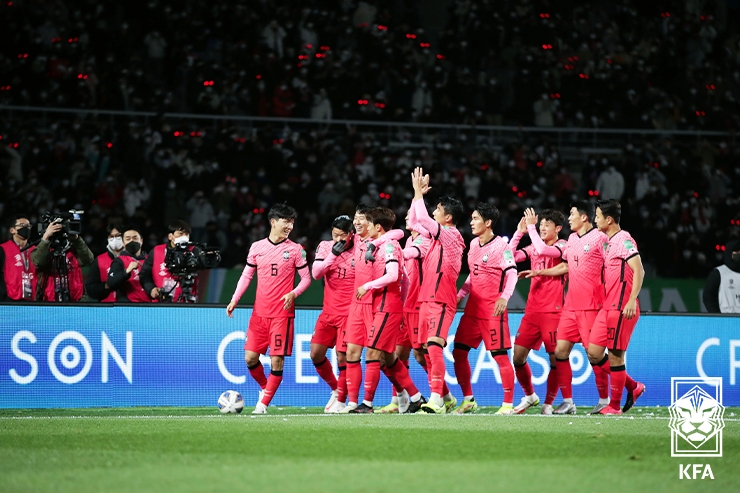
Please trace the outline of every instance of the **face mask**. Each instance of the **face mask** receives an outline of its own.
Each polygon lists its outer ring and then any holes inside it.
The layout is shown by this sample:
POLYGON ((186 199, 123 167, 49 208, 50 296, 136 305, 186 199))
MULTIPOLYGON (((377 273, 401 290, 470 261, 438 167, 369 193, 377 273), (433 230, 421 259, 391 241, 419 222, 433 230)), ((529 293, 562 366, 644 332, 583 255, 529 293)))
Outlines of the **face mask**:
POLYGON ((189 241, 189 236, 185 235, 184 235, 174 239, 174 244, 177 245, 190 242, 189 241))
POLYGON ((132 241, 127 244, 126 244, 125 248, 128 253, 132 255, 136 255, 139 251, 141 248, 141 243, 132 241))
POLYGON ((123 245, 122 238, 120 237, 115 237, 113 238, 109 238, 108 241, 108 246, 111 250, 118 251, 122 249, 123 249, 123 245))
POLYGON ((17 233, 16 234, 25 240, 27 240, 31 235, 31 228, 29 227, 23 227, 25 228, 21 228, 17 229, 17 233))

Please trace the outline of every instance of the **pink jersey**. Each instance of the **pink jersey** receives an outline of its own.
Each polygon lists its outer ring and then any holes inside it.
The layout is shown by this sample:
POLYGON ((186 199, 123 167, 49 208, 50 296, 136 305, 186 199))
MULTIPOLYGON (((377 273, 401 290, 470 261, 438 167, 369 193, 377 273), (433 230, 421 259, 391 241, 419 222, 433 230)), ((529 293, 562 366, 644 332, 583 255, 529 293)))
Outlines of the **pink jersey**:
MULTIPOLYGON (((563 309, 565 302, 565 288, 567 275, 554 277, 552 276, 539 276, 531 279, 530 289, 525 309, 527 313, 545 313, 558 312, 563 309)), ((562 261, 562 256, 559 258, 551 257, 539 254, 533 245, 529 245, 522 250, 530 261, 532 270, 545 270, 560 264, 562 261)), ((566 240, 560 239, 553 244, 563 253, 567 248, 567 244, 566 240)))
POLYGON ((404 306, 404 311, 413 313, 419 311, 418 295, 423 278, 422 273, 422 267, 423 259, 428 252, 431 246, 430 240, 419 235, 415 238, 409 237, 406 242, 405 250, 411 249, 415 249, 418 256, 414 258, 404 258, 404 267, 408 282, 408 290, 404 306))
POLYGON ((635 241, 627 231, 621 230, 609 238, 605 256, 604 273, 606 296, 604 306, 606 310, 622 310, 632 292, 634 272, 626 263, 632 258, 640 254, 635 241))
MULTIPOLYGON (((359 237, 355 236, 355 253, 354 257, 355 273, 354 288, 353 295, 360 286, 375 279, 373 275, 373 263, 366 261, 365 256, 367 249, 367 242, 363 241, 359 237)), ((373 301, 372 296, 363 296, 361 300, 357 300, 355 296, 352 296, 352 303, 365 304, 372 304, 373 301)), ((377 249, 375 253, 378 253, 377 249)))
POLYGON ((378 279, 386 274, 386 265, 390 263, 395 263, 398 270, 398 279, 383 288, 372 291, 373 303, 373 311, 387 313, 403 313, 403 302, 401 298, 401 289, 403 278, 401 265, 403 260, 403 253, 398 242, 394 240, 391 240, 382 245, 375 253, 375 262, 373 262, 373 280, 378 279))
MULTIPOLYGON (((351 247, 340 254, 326 271, 322 279, 324 285, 323 312, 329 315, 347 316, 349 311, 349 305, 354 296, 355 268, 355 242, 351 247)), ((323 261, 334 254, 330 253, 334 245, 334 241, 322 241, 318 246, 315 257, 315 261, 323 261)))
POLYGON ((449 228, 437 224, 436 231, 430 232, 431 246, 422 263, 422 273, 423 279, 418 296, 418 302, 433 301, 443 303, 455 308, 457 301, 457 287, 456 283, 460 272, 465 245, 461 233, 454 227, 449 228))
POLYGON ((288 310, 284 310, 282 297, 289 293, 294 289, 296 273, 298 269, 307 268, 306 253, 302 246, 287 239, 279 243, 274 243, 267 238, 251 244, 247 258, 247 265, 256 268, 258 282, 253 314, 260 317, 269 318, 294 318, 294 305, 288 310))
POLYGON ((608 237, 597 229, 593 228, 582 236, 572 232, 567 243, 567 248, 563 254, 563 260, 568 263, 568 291, 564 308, 571 311, 592 310, 599 310, 603 306, 605 294, 603 279, 604 254, 605 246, 608 242, 608 237))
POLYGON ((513 253, 507 242, 503 238, 496 236, 482 246, 479 239, 475 238, 471 241, 468 256, 468 265, 470 269, 470 295, 465 308, 465 314, 474 318, 488 319, 492 317, 494 312, 494 306, 504 289, 504 273, 510 269, 517 269, 513 253))

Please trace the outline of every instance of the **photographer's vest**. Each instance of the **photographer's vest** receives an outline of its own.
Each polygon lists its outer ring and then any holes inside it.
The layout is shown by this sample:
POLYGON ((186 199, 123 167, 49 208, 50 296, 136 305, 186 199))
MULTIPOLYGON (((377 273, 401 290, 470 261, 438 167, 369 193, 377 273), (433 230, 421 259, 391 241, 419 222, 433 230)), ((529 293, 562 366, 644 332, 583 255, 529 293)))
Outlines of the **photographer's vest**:
MULTIPOLYGON (((101 283, 106 283, 112 262, 115 258, 107 251, 97 257, 98 268, 100 280, 101 283)), ((116 291, 111 291, 109 295, 102 299, 101 302, 116 302, 116 291)))
MULTIPOLYGON (((139 274, 141 269, 141 262, 138 267, 131 272, 129 277, 123 285, 122 289, 125 294, 128 301, 131 302, 152 302, 152 300, 148 294, 144 290, 140 282, 139 274)), ((122 261, 125 272, 130 264, 138 261, 135 257, 124 255, 117 257, 122 261)), ((145 256, 142 260, 141 261, 145 260, 145 256)))
POLYGON ((21 253, 20 248, 13 240, 11 240, 0 245, 3 249, 5 254, 4 268, 3 273, 8 298, 18 301, 26 300, 31 301, 35 301, 37 283, 36 268, 30 258, 31 253, 36 247, 32 247, 21 253), (24 283, 25 285, 25 296, 24 295, 24 283))
MULTIPOLYGON (((76 302, 82 298, 84 291, 84 286, 81 268, 76 258, 72 252, 66 252, 65 257, 67 268, 69 286, 70 302, 76 302)), ((50 277, 47 272, 42 272, 39 282, 45 285, 44 292, 43 301, 57 302, 55 288, 57 283, 61 282, 59 274, 54 269, 50 277)))
POLYGON ((740 273, 734 271, 725 265, 717 267, 721 277, 718 295, 719 306, 721 313, 740 313, 740 273))
MULTIPOLYGON (((172 291, 172 287, 176 285, 176 281, 171 277, 167 269, 165 260, 166 254, 167 244, 163 244, 155 246, 151 254, 153 258, 152 276, 155 286, 166 293, 169 292, 169 298, 173 301, 177 301, 182 291, 179 284, 172 291)), ((193 287, 193 293, 197 298, 198 286, 198 280, 196 277, 193 287)))

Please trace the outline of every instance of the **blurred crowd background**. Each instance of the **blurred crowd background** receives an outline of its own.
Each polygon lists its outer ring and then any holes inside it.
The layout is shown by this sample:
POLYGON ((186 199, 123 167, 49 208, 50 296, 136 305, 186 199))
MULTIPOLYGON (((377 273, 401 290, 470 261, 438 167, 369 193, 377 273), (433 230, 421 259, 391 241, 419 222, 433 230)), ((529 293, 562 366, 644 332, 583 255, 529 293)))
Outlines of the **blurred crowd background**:
MULTIPOLYGON (((740 150, 733 137, 740 113, 740 43, 737 0, 661 2, 545 1, 429 1, 449 6, 441 22, 429 18, 421 0, 367 1, 132 1, 128 2, 1 0, 0 11, 0 133, 0 216, 4 221, 20 210, 35 221, 43 210, 85 209, 84 237, 95 254, 106 249, 105 225, 117 219, 143 228, 146 250, 163 241, 169 221, 182 217, 193 224, 193 240, 221 247, 224 267, 242 266, 250 243, 267 235, 265 214, 272 204, 286 200, 300 212, 293 237, 310 251, 327 236, 331 220, 360 202, 388 205, 403 219, 411 196, 409 172, 416 165, 433 174, 433 197, 446 193, 462 199, 469 214, 479 200, 495 202, 503 214, 495 232, 511 236, 525 207, 568 209, 573 198, 617 198, 623 203, 623 224, 637 239, 650 276, 703 277, 721 261, 721 246, 740 235, 740 150), (529 126, 575 133, 575 128, 632 128, 636 134, 619 136, 586 152, 574 152, 577 144, 537 131, 493 133, 447 128, 419 130, 402 124, 411 123, 529 126), (8 105, 153 112, 157 116, 36 113, 7 109, 8 105), (250 124, 227 118, 241 116, 313 118, 314 124, 287 121, 250 124), (728 132, 708 138, 678 134, 640 135, 650 129, 728 132), (336 119, 394 122, 386 126, 329 124, 336 119), (222 115, 220 119, 198 119, 197 114, 222 115), (163 113, 189 113, 189 117, 170 117, 163 113)), ((470 239, 466 220, 459 228, 470 239)))

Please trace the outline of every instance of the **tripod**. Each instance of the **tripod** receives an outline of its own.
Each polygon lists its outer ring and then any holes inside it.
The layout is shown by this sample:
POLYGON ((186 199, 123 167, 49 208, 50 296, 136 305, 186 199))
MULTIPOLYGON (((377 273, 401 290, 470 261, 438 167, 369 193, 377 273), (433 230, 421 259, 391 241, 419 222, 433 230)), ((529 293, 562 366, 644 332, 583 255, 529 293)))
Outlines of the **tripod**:
POLYGON ((66 255, 67 249, 52 250, 51 270, 44 276, 44 280, 41 289, 37 290, 36 296, 37 301, 41 301, 46 291, 47 284, 51 279, 54 283, 54 301, 59 302, 71 302, 68 271, 68 267, 66 255))
POLYGON ((171 301, 175 303, 196 303, 197 297, 197 293, 193 292, 195 280, 197 273, 189 273, 181 275, 172 275, 171 277, 175 282, 172 286, 169 291, 161 293, 161 301, 171 301), (174 292, 179 284, 181 291, 177 298, 177 299, 170 300, 170 293, 174 292))

